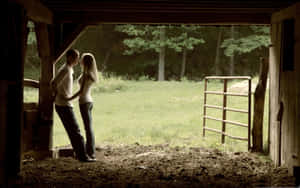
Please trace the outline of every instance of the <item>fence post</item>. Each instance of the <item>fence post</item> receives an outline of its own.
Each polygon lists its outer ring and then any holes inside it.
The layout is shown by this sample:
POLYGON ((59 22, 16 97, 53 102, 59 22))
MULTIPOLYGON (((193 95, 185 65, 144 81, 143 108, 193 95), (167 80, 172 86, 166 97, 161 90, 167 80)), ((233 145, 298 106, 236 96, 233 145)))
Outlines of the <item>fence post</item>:
POLYGON ((251 148, 251 104, 252 90, 252 86, 251 79, 249 79, 248 82, 248 152, 251 148))
POLYGON ((205 122, 206 124, 205 120, 206 122, 206 116, 205 118, 206 114, 206 105, 205 107, 206 103, 206 99, 207 95, 206 93, 207 89, 207 80, 209 79, 205 78, 204 89, 204 98, 203 113, 203 137, 205 137, 205 122))
POLYGON ((223 111, 222 117, 223 123, 222 121, 222 144, 226 143, 225 142, 225 135, 223 133, 227 132, 226 131, 226 122, 223 120, 226 120, 226 109, 225 109, 227 106, 227 94, 226 96, 227 88, 227 79, 224 79, 223 97, 223 109, 222 113, 223 111))

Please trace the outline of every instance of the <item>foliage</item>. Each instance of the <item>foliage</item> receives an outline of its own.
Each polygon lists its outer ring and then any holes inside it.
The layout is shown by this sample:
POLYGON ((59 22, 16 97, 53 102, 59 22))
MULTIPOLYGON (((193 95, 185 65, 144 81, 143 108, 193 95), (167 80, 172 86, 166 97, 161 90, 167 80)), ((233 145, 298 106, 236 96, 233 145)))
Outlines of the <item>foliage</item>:
POLYGON ((196 45, 206 42, 201 38, 193 37, 189 36, 191 32, 195 32, 201 27, 190 25, 192 26, 179 25, 181 26, 163 25, 158 26, 148 25, 133 25, 127 24, 129 25, 119 25, 116 27, 116 31, 123 32, 127 34, 131 38, 124 39, 123 43, 128 48, 124 52, 124 54, 129 55, 136 53, 141 53, 145 51, 152 50, 158 53, 161 47, 166 47, 173 50, 177 52, 182 52, 183 49, 193 50, 196 45), (163 28, 167 30, 165 40, 161 42, 160 35, 160 29, 163 28))
MULTIPOLYGON (((144 34, 142 38, 154 36, 150 32, 146 33, 143 29, 137 30, 136 28, 145 27, 145 25, 134 25, 135 30, 129 28, 130 37, 126 32, 120 32, 114 29, 125 25, 104 24, 90 27, 81 35, 72 48, 76 48, 81 52, 90 52, 94 54, 97 62, 98 69, 105 74, 112 74, 130 79, 138 80, 141 77, 146 76, 153 80, 157 77, 157 62, 158 54, 154 49, 128 55, 124 55, 124 52, 130 49, 122 42, 126 39, 132 39, 139 35, 144 34)), ((184 46, 182 41, 186 36, 192 39, 189 43, 199 43, 192 46, 194 48, 186 53, 186 68, 185 75, 187 80, 201 80, 205 76, 215 74, 215 54, 219 28, 215 26, 180 25, 166 25, 166 44, 165 76, 166 80, 179 80, 178 76, 181 72, 182 50, 184 46), (193 37, 201 41, 193 42, 193 37), (177 39, 173 38, 173 42, 170 38, 177 36, 177 39)), ((259 57, 263 55, 267 56, 267 51, 265 47, 261 46, 249 52, 240 54, 235 56, 235 75, 257 75, 259 68, 259 57)), ((39 79, 40 71, 40 60, 38 55, 35 37, 34 27, 28 35, 33 39, 28 39, 29 43, 27 47, 26 57, 24 71, 25 78, 39 79)), ((257 26, 256 32, 253 31, 252 26, 235 26, 237 39, 253 35, 261 35, 266 32, 265 28, 268 32, 268 27, 257 26)), ((223 53, 227 48, 220 48, 220 73, 226 76, 228 64, 228 59, 223 53)), ((224 38, 229 38, 229 32, 224 25, 224 38)), ((79 66, 75 68, 75 78, 80 71, 79 66)), ((61 62, 57 63, 56 69, 66 60, 63 57, 61 62)), ((158 37, 158 32, 153 33, 158 37)), ((252 38, 248 40, 252 43, 252 38)), ((149 25, 153 27, 159 26, 149 25)))
POLYGON ((36 36, 34 30, 34 23, 31 21, 29 21, 27 25, 27 27, 29 30, 27 41, 27 45, 31 45, 36 44, 36 36))
POLYGON ((267 47, 270 43, 270 34, 269 27, 267 26, 250 26, 251 31, 252 31, 249 35, 240 37, 241 38, 234 39, 230 38, 224 40, 221 46, 222 48, 226 48, 224 52, 226 56, 231 56, 236 53, 239 54, 247 53, 251 52, 256 49, 261 48, 267 47))
POLYGON ((27 41, 27 45, 26 52, 24 68, 24 77, 36 80, 39 80, 40 74, 40 59, 38 55, 37 46, 37 42, 36 35, 34 29, 34 23, 30 21, 29 21, 27 25, 27 27, 29 30, 27 41))

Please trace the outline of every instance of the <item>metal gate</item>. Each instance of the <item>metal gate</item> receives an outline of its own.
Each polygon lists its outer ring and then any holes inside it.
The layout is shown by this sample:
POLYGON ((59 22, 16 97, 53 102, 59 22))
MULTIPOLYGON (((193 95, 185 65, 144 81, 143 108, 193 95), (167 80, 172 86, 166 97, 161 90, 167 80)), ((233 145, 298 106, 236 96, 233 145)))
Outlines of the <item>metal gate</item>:
POLYGON ((209 77, 205 77, 204 96, 203 119, 203 137, 205 137, 205 130, 210 131, 221 134, 221 141, 223 145, 225 142, 225 136, 235 139, 246 141, 248 141, 248 151, 251 147, 251 92, 251 77, 245 76, 207 76, 209 77), (240 93, 228 92, 227 89, 228 84, 228 80, 235 80, 233 79, 248 80, 248 94, 240 93), (246 97, 248 97, 248 108, 247 110, 243 109, 239 109, 231 108, 227 106, 227 96, 246 97), (226 131, 226 124, 230 124, 243 127, 248 128, 248 137, 246 138, 237 136, 229 135, 226 131), (231 121, 226 119, 226 112, 229 111, 240 113, 247 113, 248 115, 248 124, 240 123, 242 122, 231 121), (210 79, 216 79, 223 80, 223 91, 207 91, 207 86, 209 78, 210 79), (207 96, 208 94, 217 95, 223 95, 223 105, 221 106, 211 105, 207 104, 207 96), (222 122, 222 130, 213 129, 206 126, 206 119, 208 119, 222 122), (210 116, 207 116, 206 111, 207 108, 210 108, 222 110, 222 119, 210 116))

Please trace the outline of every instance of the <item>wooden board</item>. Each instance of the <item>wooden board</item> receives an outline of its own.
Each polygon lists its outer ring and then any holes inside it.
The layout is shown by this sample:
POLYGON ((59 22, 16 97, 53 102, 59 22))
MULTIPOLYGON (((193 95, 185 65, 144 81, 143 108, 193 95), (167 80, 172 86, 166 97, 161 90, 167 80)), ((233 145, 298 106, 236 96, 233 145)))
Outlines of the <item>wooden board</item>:
POLYGON ((39 54, 41 61, 41 76, 39 84, 40 84, 39 95, 39 114, 40 114, 38 131, 39 133, 39 144, 38 149, 44 151, 50 151, 53 146, 53 101, 50 86, 50 82, 54 76, 54 72, 53 57, 51 54, 50 43, 49 41, 48 28, 47 24, 41 23, 35 23, 37 38, 38 48, 39 54))
POLYGON ((270 48, 270 64, 269 68, 270 78, 270 85, 269 96, 270 102, 269 100, 270 110, 269 118, 270 130, 270 155, 276 166, 280 164, 279 159, 279 139, 278 141, 279 135, 279 123, 277 120, 277 116, 276 116, 279 110, 279 102, 280 104, 279 97, 279 67, 280 61, 279 63, 280 57, 279 58, 280 50, 280 36, 281 30, 280 23, 272 23, 271 28, 271 42, 272 44, 270 48))
MULTIPOLYGON (((272 16, 272 36, 271 34, 272 46, 270 56, 272 60, 270 66, 270 77, 271 75, 270 84, 270 157, 274 160, 276 165, 281 165, 289 167, 289 173, 293 173, 293 168, 300 165, 300 111, 300 83, 300 67, 299 63, 300 59, 300 46, 299 42, 300 36, 300 5, 299 3, 272 16), (281 43, 284 39, 282 33, 283 22, 287 19, 292 19, 295 21, 294 32, 294 36, 290 36, 294 38, 294 43, 289 45, 294 45, 294 49, 293 53, 289 53, 289 56, 293 54, 294 58, 285 58, 283 52, 281 43), (281 101, 283 105, 282 118, 277 117, 280 104, 281 101), (286 64, 290 64, 287 68, 286 64), (277 121, 281 119, 281 122, 277 121), (293 59, 294 61, 290 62, 293 59)), ((288 36, 293 32, 288 32, 287 38, 288 36)))
POLYGON ((207 0, 126 0, 116 0, 112 1, 108 0, 103 0, 99 1, 95 0, 79 0, 75 1, 67 0, 41 0, 43 4, 47 6, 55 15, 55 20, 62 23, 87 23, 91 24, 108 23, 188 23, 211 24, 247 24, 251 23, 260 24, 269 24, 271 15, 274 12, 289 6, 297 0, 280 0, 276 1, 268 0, 245 0, 241 1, 207 0))

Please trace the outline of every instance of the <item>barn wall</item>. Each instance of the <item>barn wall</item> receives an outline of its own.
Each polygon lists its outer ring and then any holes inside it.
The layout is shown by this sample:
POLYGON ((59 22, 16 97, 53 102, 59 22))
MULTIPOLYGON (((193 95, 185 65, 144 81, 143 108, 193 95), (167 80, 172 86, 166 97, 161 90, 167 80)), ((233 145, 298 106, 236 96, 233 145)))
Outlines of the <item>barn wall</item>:
POLYGON ((281 28, 281 24, 279 23, 272 23, 271 28, 271 36, 270 59, 270 64, 269 68, 270 76, 270 92, 269 97, 270 101, 270 112, 269 116, 270 120, 270 155, 274 162, 277 166, 280 165, 279 154, 279 143, 280 145, 278 138, 280 137, 279 133, 280 129, 280 123, 277 119, 277 113, 279 110, 279 75, 280 55, 279 57, 280 52, 281 40, 279 40, 280 38, 281 28))
POLYGON ((5 51, 3 53, 5 59, 9 59, 9 63, 4 64, 0 71, 0 114, 0 149, 0 187, 5 187, 6 181, 16 178, 21 168, 20 154, 21 148, 21 137, 23 122, 23 85, 24 63, 27 29, 26 31, 27 19, 25 8, 14 3, 8 3, 8 7, 10 11, 7 12, 8 18, 7 26, 3 28, 5 35, 4 40, 7 40, 5 51))
POLYGON ((300 49, 300 4, 297 4, 279 12, 272 16, 272 32, 271 36, 272 46, 270 50, 270 94, 270 157, 274 160, 276 165, 283 165, 289 167, 291 173, 293 170, 293 166, 300 166, 300 107, 300 67, 299 63, 300 57, 299 53, 300 49), (292 18, 295 20, 294 39, 294 64, 293 69, 283 70, 283 66, 289 63, 287 59, 283 59, 283 49, 282 44, 284 39, 282 37, 283 30, 282 29, 283 21, 292 18), (280 103, 284 104, 283 105, 281 110, 280 107, 280 103), (280 112, 282 110, 282 117, 280 112))
POLYGON ((294 147, 293 145, 294 150, 293 152, 295 156, 293 158, 293 162, 296 166, 300 166, 300 53, 299 55, 300 49, 300 2, 297 6, 295 29, 296 27, 295 36, 295 42, 296 40, 295 49, 295 67, 296 75, 295 80, 296 78, 294 90, 295 88, 296 90, 296 97, 294 101, 296 106, 295 107, 295 117, 294 115, 295 121, 295 128, 293 133, 294 143, 294 147))

